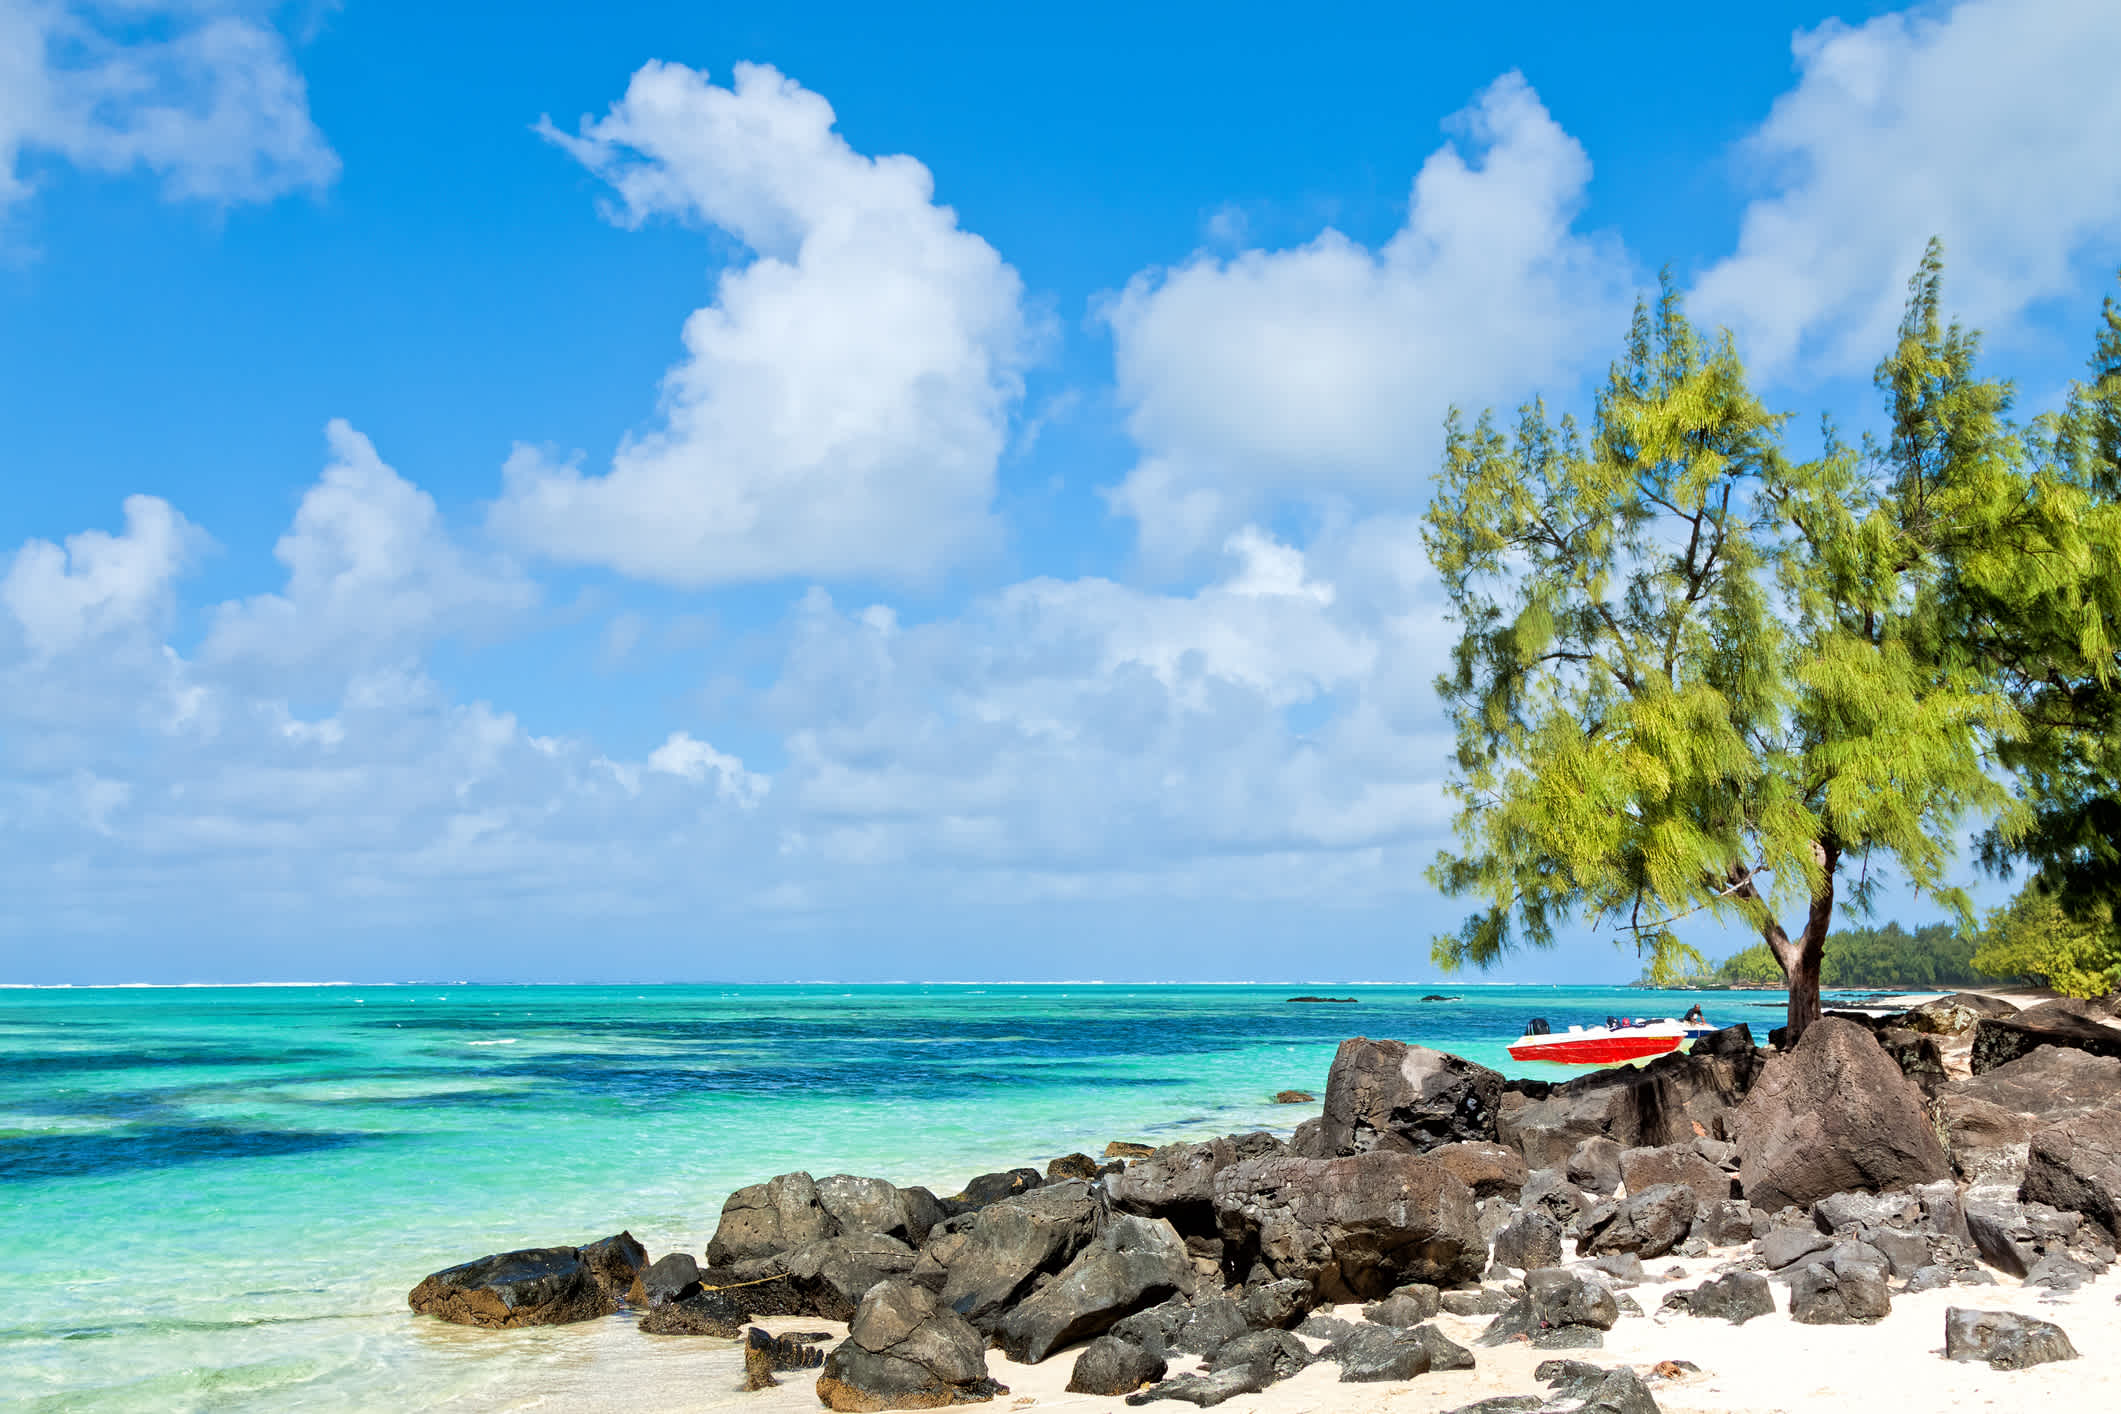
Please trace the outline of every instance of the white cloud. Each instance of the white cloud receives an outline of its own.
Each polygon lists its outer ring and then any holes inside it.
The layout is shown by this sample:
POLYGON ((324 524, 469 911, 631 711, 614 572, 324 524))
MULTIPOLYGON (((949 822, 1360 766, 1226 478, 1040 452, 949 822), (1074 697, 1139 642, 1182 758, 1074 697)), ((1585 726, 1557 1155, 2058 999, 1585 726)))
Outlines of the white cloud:
POLYGON ((647 757, 648 769, 696 784, 704 783, 712 776, 718 796, 746 807, 754 806, 771 786, 767 776, 746 770, 741 760, 692 737, 688 732, 677 731, 647 757))
POLYGON ((1575 379, 1591 361, 1606 358, 1623 327, 1630 293, 1628 260, 1617 242, 1572 229, 1591 173, 1585 151, 1552 118, 1520 75, 1500 77, 1453 121, 1475 158, 1449 143, 1430 156, 1413 184, 1406 225, 1376 252, 1330 229, 1300 249, 1200 254, 1175 269, 1139 274, 1105 311, 1115 339, 1118 387, 1142 459, 1114 494, 1114 504, 1138 520, 1145 549, 1156 558, 1177 558, 1216 544, 1235 526, 1277 498, 1364 495, 1409 504, 1425 485, 1448 405, 1516 398, 1575 379))
POLYGON ((116 173, 143 168, 159 177, 168 196, 222 204, 262 200, 303 188, 322 189, 335 178, 340 164, 309 115, 306 87, 279 33, 249 5, 227 0, 110 0, 106 3, 58 3, 54 0, 0 0, 0 212, 26 195, 34 184, 24 170, 25 159, 54 158, 88 170, 116 173))
POLYGON ((610 114, 569 136, 545 124, 544 134, 614 186, 620 200, 614 218, 629 225, 660 215, 700 221, 733 234, 756 258, 720 275, 714 301, 684 324, 685 357, 666 376, 659 426, 621 446, 607 474, 591 475, 523 447, 509 461, 495 525, 545 556, 687 587, 789 576, 929 576, 989 544, 996 469, 1034 335, 1016 272, 934 198, 930 172, 910 156, 864 157, 837 134, 828 102, 768 67, 740 64, 728 89, 683 66, 655 63, 640 70, 610 114))
POLYGON ((1749 358, 1765 370, 1820 376, 1865 372, 1888 351, 1909 278, 1932 234, 1946 241, 1952 308, 1977 325, 2006 332, 2030 304, 2077 288, 2076 259, 2096 251, 2111 259, 2121 244, 2121 7, 2104 0, 1969 0, 1952 8, 1888 14, 1856 28, 1835 21, 1796 35, 1793 47, 1802 76, 1741 151, 1765 190, 1745 211, 1737 251, 1702 274, 1693 297, 1694 313, 1737 329, 1749 358))
POLYGON ((291 527, 276 543, 274 555, 289 571, 285 590, 219 606, 201 656, 207 662, 265 664, 277 669, 322 663, 342 672, 397 660, 432 636, 497 625, 531 606, 536 590, 511 565, 480 560, 452 540, 431 497, 382 462, 370 440, 337 418, 325 430, 333 461, 304 496, 291 527))
POLYGON ((17 551, 0 586, 0 606, 6 607, 34 658, 47 659, 109 636, 158 626, 169 611, 174 580, 201 539, 196 530, 163 499, 135 494, 124 501, 125 530, 116 536, 94 529, 68 536, 63 547, 44 540, 30 540, 17 551))

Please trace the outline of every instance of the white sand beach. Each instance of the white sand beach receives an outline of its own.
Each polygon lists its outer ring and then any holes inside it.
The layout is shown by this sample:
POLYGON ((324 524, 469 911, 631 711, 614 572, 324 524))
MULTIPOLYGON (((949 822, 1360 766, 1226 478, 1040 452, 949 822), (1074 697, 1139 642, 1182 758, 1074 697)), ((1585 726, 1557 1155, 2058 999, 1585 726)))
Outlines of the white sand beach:
MULTIPOLYGON (((1342 1384, 1333 1363, 1321 1362, 1256 1395, 1238 1397, 1219 1407, 1235 1414, 1306 1414, 1372 1410, 1432 1414, 1492 1396, 1545 1393, 1531 1373, 1542 1360, 1559 1357, 1632 1368, 1646 1377, 1663 1414, 1874 1414, 1905 1409, 1927 1414, 2121 1406, 2121 1267, 2060 1298, 2000 1276, 1995 1287, 1960 1287, 1894 1297, 1892 1314, 1871 1326, 1800 1326, 1787 1316, 1787 1288, 1776 1285, 1777 1313, 1742 1325, 1658 1312, 1664 1293, 1714 1275, 1721 1258, 1652 1261, 1653 1274, 1684 1271, 1684 1279, 1645 1282, 1627 1291, 1648 1315, 1624 1315, 1597 1351, 1542 1352, 1520 1344, 1490 1350, 1472 1345, 1488 1318, 1437 1317, 1445 1333, 1476 1350, 1477 1368, 1384 1384, 1342 1384), (1948 1361, 1942 1355, 1946 1309, 1953 1306, 2015 1311, 2055 1322, 2067 1332, 2081 1358, 2016 1372, 1948 1361), (1692 1362, 1701 1373, 1661 1379, 1650 1372, 1662 1361, 1692 1362)), ((725 1409, 787 1414, 821 1409, 808 1372, 785 1374, 776 1390, 742 1392, 740 1356, 731 1342, 642 1336, 624 1316, 590 1326, 514 1332, 442 1331, 437 1338, 523 1344, 520 1378, 497 1383, 475 1399, 436 1407, 626 1414, 725 1409)), ((1075 1353, 1072 1349, 1029 1367, 991 1350, 989 1371, 1011 1391, 988 1409, 1120 1410, 1120 1400, 1065 1392, 1075 1353)), ((793 1318, 760 1322, 770 1330, 828 1330, 839 1340, 845 1327, 793 1318)), ((1178 1357, 1172 1374, 1196 1367, 1188 1357, 1178 1357)), ((1360 1321, 1359 1307, 1334 1310, 1334 1314, 1360 1321)))

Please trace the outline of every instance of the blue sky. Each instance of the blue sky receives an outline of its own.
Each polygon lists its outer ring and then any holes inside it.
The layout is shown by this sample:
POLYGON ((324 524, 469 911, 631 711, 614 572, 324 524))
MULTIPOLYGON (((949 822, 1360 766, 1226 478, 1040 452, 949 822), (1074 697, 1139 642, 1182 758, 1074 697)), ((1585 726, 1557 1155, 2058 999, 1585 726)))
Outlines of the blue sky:
MULTIPOLYGON (((35 982, 281 978, 1429 978, 1428 936, 1457 917, 1421 880, 1446 830, 1447 733, 1429 686, 1450 643, 1415 530, 1447 405, 1576 400, 1615 351, 1631 301, 1668 267, 1702 318, 1732 327, 1779 406, 1870 423, 1869 377, 1924 239, 1946 238, 1952 298, 2035 407, 2077 374, 2121 251, 2121 9, 2066 1, 1857 8, 1537 7, 1492 19, 1464 7, 603 7, 0 1, 0 978, 35 982)), ((1607 939, 1580 937, 1496 976, 1603 981, 1635 971, 1607 939)))

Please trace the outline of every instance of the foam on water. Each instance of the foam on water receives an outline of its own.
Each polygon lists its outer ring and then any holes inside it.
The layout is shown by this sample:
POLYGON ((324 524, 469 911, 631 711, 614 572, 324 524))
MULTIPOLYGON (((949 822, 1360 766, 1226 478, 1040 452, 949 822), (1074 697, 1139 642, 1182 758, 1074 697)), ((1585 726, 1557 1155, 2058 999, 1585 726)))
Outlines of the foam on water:
POLYGON ((585 1242, 628 1227, 654 1251, 702 1250, 730 1190, 787 1170, 866 1173, 952 1192, 973 1174, 1129 1139, 1157 1143, 1263 1128, 1285 1131, 1314 1110, 1271 1103, 1277 1090, 1322 1091, 1336 1043, 1352 1033, 1416 1040, 1519 1074, 1503 1048, 1531 1014, 1563 1026, 1615 1012, 1673 1014, 1699 999, 1717 1022, 1769 1020, 1761 994, 1672 997, 1623 989, 1459 988, 1456 1001, 1421 1003, 1430 988, 1335 986, 1357 1006, 1288 1005, 1307 986, 1133 986, 481 987, 12 989, 0 1002, 0 1375, 0 1390, 50 1409, 471 1407, 537 1369, 574 1370, 645 1339, 610 1325, 496 1334, 412 1318, 403 1294, 428 1271, 508 1247, 585 1242))

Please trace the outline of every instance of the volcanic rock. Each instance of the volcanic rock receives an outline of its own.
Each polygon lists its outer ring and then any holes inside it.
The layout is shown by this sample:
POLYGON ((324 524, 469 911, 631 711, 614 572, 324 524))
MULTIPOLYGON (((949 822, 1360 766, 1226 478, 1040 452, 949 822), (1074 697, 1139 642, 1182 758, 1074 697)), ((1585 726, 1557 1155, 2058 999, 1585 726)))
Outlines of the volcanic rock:
POLYGON ((2078 1358, 2078 1353, 2060 1327, 2049 1322, 2009 1312, 1947 1308, 1945 1358, 1963 1362, 1981 1360, 2000 1370, 2016 1370, 2047 1362, 2078 1358))
POLYGON ((1287 1157, 1247 1160, 1216 1173, 1215 1209, 1225 1243, 1256 1252, 1273 1277, 1309 1281, 1329 1300, 1373 1299, 1410 1280, 1449 1286, 1477 1279, 1486 1264, 1486 1245, 1480 1240, 1471 1190, 1441 1165, 1409 1153, 1380 1151, 1332 1160, 1287 1157))
POLYGON ((519 1250, 485 1257, 438 1272, 423 1279, 407 1296, 413 1311, 459 1324, 491 1328, 570 1323, 602 1317, 616 1311, 618 1302, 574 1247, 519 1250))
POLYGON ((1490 1141, 1496 1138, 1496 1113, 1504 1081, 1497 1072, 1450 1054, 1400 1042, 1357 1037, 1341 1043, 1329 1074, 1321 1126, 1316 1142, 1324 1158, 1379 1151, 1418 1152, 1457 1141, 1490 1141))
POLYGON ((1729 1120, 1739 1149, 1744 1193, 1753 1204, 1771 1211, 1786 1204, 1805 1205, 1830 1194, 1859 1189, 1886 1189, 1948 1178, 1950 1165, 1929 1123, 1920 1094, 1862 1027, 1830 1016, 1811 1025, 1795 1048, 1768 1061, 1764 1073, 1729 1120))
POLYGON ((1008 1391, 988 1376, 984 1340, 969 1322, 939 1302, 936 1295, 909 1281, 893 1278, 868 1292, 849 1326, 849 1336, 827 1356, 816 1387, 819 1400, 838 1411, 929 1408, 983 1401, 1008 1391))

